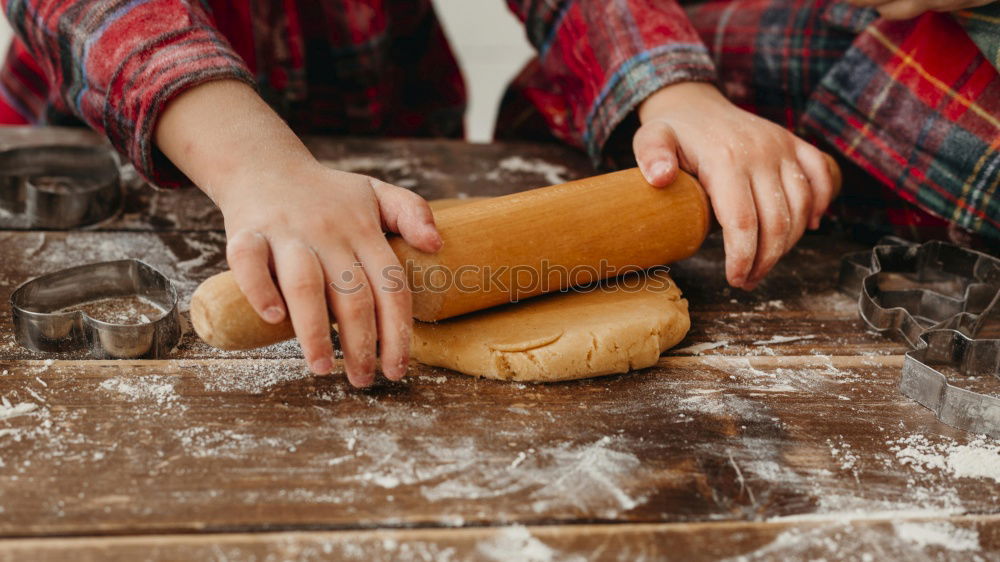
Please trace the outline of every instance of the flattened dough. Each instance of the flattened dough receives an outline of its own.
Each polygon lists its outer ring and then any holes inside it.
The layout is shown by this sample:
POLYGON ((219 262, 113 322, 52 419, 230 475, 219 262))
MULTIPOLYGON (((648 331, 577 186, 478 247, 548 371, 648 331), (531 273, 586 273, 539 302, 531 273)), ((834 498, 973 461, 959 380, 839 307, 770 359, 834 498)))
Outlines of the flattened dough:
POLYGON ((502 380, 541 382, 569 380, 623 372, 653 366, 662 352, 680 342, 690 327, 688 304, 666 271, 659 270, 645 275, 634 274, 591 291, 552 294, 437 323, 415 322, 411 354, 415 360, 428 365, 443 367, 467 374, 502 380))
MULTIPOLYGON (((553 294, 437 323, 415 322, 411 351, 412 358, 422 363, 446 368, 471 375, 503 380, 546 382, 592 377, 650 367, 656 363, 660 354, 681 341, 690 327, 688 303, 664 269, 645 274, 634 274, 587 292, 573 292, 553 294)), ((442 200, 431 202, 432 209, 440 209, 467 201, 442 200)))

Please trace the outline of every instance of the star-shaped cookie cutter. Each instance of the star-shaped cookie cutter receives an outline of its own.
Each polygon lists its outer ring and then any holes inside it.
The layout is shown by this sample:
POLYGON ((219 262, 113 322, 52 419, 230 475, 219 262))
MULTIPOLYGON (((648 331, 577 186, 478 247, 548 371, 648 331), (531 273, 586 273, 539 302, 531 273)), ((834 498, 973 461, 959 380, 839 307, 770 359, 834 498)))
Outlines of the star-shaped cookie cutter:
POLYGON ((846 255, 842 262, 839 281, 841 290, 858 295, 860 317, 874 330, 899 333, 913 349, 905 354, 900 386, 902 393, 935 412, 939 420, 956 428, 1000 438, 1000 258, 939 241, 916 244, 892 236, 882 239, 872 250, 846 255), (994 395, 972 391, 952 384, 944 371, 966 377, 994 376, 998 382, 994 395))

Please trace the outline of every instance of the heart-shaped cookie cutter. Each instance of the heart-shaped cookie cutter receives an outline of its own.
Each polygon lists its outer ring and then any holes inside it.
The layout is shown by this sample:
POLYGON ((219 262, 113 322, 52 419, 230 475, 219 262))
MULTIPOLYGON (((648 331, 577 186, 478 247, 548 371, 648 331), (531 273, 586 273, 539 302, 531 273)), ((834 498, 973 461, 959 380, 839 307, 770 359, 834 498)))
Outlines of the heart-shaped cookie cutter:
POLYGON ((119 169, 119 160, 115 152, 107 146, 62 145, 16 147, 0 151, 0 228, 66 229, 97 224, 115 216, 122 205, 123 195, 119 169))
POLYGON ((42 352, 61 352, 88 351, 95 358, 165 358, 179 341, 181 333, 176 291, 169 279, 144 262, 130 259, 83 265, 40 276, 19 286, 10 297, 16 341, 30 350, 42 352), (95 318, 77 308, 92 303, 135 296, 162 314, 154 318, 145 318, 136 323, 114 323, 95 318))
POLYGON ((941 368, 948 368, 964 376, 994 376, 1000 381, 1000 258, 939 241, 916 244, 894 237, 886 237, 871 250, 848 255, 842 261, 839 284, 843 291, 858 295, 860 317, 874 330, 899 333, 913 349, 905 354, 900 387, 902 393, 935 412, 939 420, 956 428, 1000 438, 1000 396, 976 392, 952 384, 941 368))

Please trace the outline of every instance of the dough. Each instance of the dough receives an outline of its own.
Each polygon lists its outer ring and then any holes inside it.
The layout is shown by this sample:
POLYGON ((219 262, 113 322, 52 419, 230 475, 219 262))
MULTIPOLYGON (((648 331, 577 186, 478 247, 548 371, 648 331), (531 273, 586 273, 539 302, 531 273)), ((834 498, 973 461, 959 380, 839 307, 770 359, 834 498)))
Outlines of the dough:
POLYGON ((587 292, 556 293, 436 323, 415 322, 411 353, 415 360, 428 365, 443 367, 467 374, 502 380, 545 382, 585 378, 649 367, 656 363, 660 354, 681 341, 690 327, 688 304, 664 269, 645 274, 632 274, 587 292))
MULTIPOLYGON (((665 269, 632 274, 584 292, 555 293, 436 323, 415 322, 410 356, 419 362, 487 378, 531 382, 549 382, 592 377, 650 367, 656 363, 660 354, 681 341, 690 327, 688 304, 665 269)), ((466 202, 472 199, 445 199, 430 202, 432 209, 438 210, 466 202)))

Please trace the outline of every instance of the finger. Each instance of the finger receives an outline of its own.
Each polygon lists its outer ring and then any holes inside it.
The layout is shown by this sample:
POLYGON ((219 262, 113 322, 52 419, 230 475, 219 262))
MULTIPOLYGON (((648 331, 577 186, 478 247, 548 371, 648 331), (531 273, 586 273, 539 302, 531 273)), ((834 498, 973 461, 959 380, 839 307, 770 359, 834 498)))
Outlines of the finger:
POLYGON ((678 172, 677 143, 675 134, 672 128, 665 122, 655 120, 647 123, 640 127, 633 139, 633 148, 639 168, 648 183, 657 187, 664 187, 668 185, 675 179, 678 172))
POLYGON ((804 142, 799 142, 796 147, 796 155, 799 165, 806 176, 812 192, 812 208, 809 223, 809 229, 815 229, 819 227, 822 216, 835 196, 836 192, 836 187, 827 162, 827 157, 818 149, 804 142))
POLYGON ((813 205, 813 193, 807 177, 797 162, 793 160, 782 161, 781 174, 781 179, 791 220, 791 227, 783 253, 787 253, 801 238, 812 217, 813 205))
POLYGON ((411 191, 374 179, 370 179, 371 185, 379 204, 382 223, 386 230, 400 234, 407 243, 416 249, 430 253, 437 252, 444 244, 435 226, 433 215, 428 204, 422 197, 411 191))
POLYGON ((313 250, 299 242, 288 242, 274 247, 275 266, 280 287, 286 301, 294 330, 302 348, 307 363, 312 371, 317 374, 328 374, 333 368, 333 357, 330 333, 331 325, 326 305, 326 287, 323 271, 313 250))
POLYGON ((787 247, 792 223, 789 209, 785 194, 780 181, 780 172, 776 170, 764 172, 752 178, 751 183, 759 224, 759 232, 758 247, 754 264, 744 288, 749 290, 755 287, 760 280, 778 261, 787 247))
POLYGON ((745 174, 732 172, 727 168, 719 168, 727 171, 717 175, 702 174, 701 178, 711 201, 717 219, 723 229, 727 280, 733 287, 741 287, 745 284, 753 264, 758 243, 758 222, 755 204, 748 178, 745 174))
POLYGON ((258 315, 268 323, 277 324, 285 319, 285 306, 280 293, 274 283, 269 266, 270 248, 266 239, 261 233, 250 230, 241 230, 231 237, 227 244, 227 260, 238 286, 258 315))
POLYGON ((893 20, 898 20, 911 19, 929 10, 919 2, 912 0, 892 0, 894 1, 879 5, 876 8, 881 16, 886 19, 893 20))
POLYGON ((401 380, 405 375, 408 367, 412 325, 412 302, 399 261, 385 242, 379 241, 356 252, 363 264, 368 279, 371 283, 377 324, 382 371, 389 380, 401 380))
POLYGON ((340 342, 344 357, 345 370, 351 384, 359 388, 370 386, 374 382, 377 334, 371 285, 361 264, 354 254, 342 248, 331 248, 321 252, 323 259, 323 266, 329 280, 328 291, 329 302, 337 322, 340 342))

